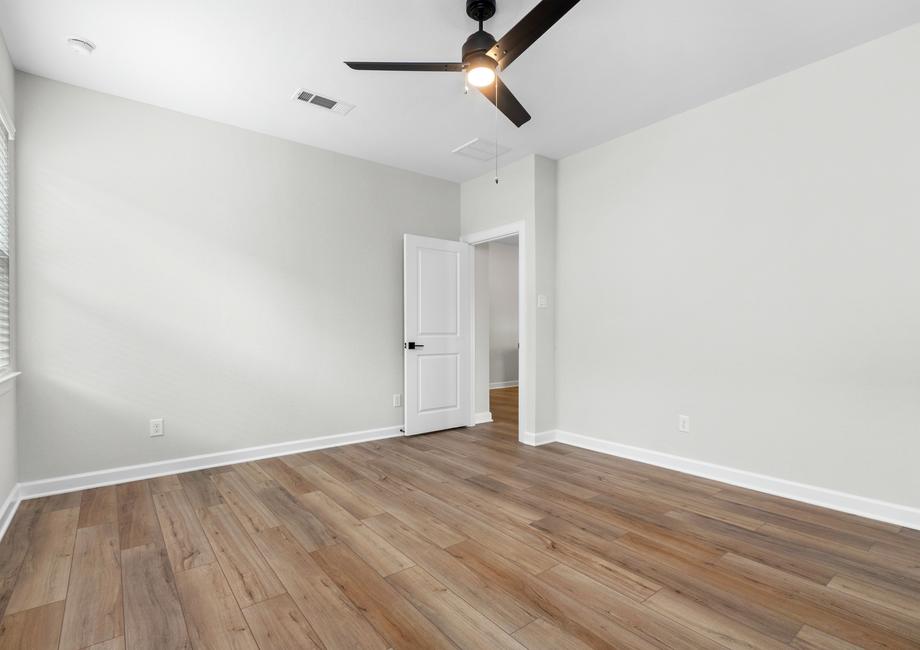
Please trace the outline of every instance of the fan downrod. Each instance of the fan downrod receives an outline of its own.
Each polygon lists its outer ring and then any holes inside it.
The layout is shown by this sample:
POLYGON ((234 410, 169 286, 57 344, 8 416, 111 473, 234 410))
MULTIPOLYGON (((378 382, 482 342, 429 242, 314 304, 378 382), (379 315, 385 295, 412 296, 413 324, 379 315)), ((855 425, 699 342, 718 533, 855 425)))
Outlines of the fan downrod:
POLYGON ((496 0, 466 0, 466 11, 468 16, 475 21, 482 22, 487 20, 494 16, 496 9, 496 0))

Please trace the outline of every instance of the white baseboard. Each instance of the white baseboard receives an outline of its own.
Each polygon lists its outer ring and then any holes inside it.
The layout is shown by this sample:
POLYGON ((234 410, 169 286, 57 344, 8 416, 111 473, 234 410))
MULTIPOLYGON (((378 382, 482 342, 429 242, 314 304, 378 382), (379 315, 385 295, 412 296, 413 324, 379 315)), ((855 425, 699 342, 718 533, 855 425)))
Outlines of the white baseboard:
POLYGON ((1 542, 13 518, 21 500, 19 484, 15 484, 10 493, 0 507, 0 540, 1 542))
POLYGON ((400 425, 385 428, 339 434, 288 442, 175 459, 145 464, 121 467, 67 476, 19 483, 19 498, 32 498, 98 487, 231 464, 299 453, 352 444, 402 436, 400 425))
POLYGON ((519 442, 529 446, 541 446, 555 441, 557 432, 553 430, 539 433, 523 432, 519 434, 519 442))
POLYGON ((489 423, 493 422, 493 418, 491 412, 483 412, 479 413, 474 413, 474 425, 489 423))
MULTIPOLYGON (((892 524, 920 530, 920 509, 891 503, 773 477, 564 431, 547 431, 539 433, 520 433, 519 442, 532 446, 558 442, 673 470, 892 524)), ((231 464, 401 436, 400 426, 328 436, 117 468, 17 484, 0 507, 0 541, 5 533, 21 500, 43 496, 231 464)))
POLYGON ((509 380, 511 381, 496 382, 490 383, 490 389, 496 389, 513 387, 517 387, 519 384, 519 380, 509 380))
POLYGON ((553 440, 558 442, 677 471, 826 508, 913 529, 920 530, 920 508, 896 504, 828 489, 682 457, 643 448, 635 447, 578 434, 555 430, 553 440))

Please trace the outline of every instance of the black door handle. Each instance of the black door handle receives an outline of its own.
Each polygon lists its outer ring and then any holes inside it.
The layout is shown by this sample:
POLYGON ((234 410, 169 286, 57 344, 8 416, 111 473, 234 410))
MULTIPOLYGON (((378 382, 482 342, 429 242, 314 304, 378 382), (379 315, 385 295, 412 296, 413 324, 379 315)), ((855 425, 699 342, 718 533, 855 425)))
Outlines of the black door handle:
POLYGON ((405 349, 413 350, 416 349, 424 348, 424 344, 417 344, 414 342, 408 342, 404 345, 405 349))

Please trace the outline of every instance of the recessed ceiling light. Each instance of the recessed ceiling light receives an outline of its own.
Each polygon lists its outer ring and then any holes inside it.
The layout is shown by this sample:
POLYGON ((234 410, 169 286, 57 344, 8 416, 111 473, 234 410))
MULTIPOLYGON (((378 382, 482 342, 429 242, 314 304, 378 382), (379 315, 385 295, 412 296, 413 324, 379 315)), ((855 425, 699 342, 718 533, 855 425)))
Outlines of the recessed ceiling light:
POLYGON ((83 55, 88 55, 92 54, 96 47, 95 44, 88 40, 77 38, 68 38, 67 42, 72 49, 76 52, 83 55))

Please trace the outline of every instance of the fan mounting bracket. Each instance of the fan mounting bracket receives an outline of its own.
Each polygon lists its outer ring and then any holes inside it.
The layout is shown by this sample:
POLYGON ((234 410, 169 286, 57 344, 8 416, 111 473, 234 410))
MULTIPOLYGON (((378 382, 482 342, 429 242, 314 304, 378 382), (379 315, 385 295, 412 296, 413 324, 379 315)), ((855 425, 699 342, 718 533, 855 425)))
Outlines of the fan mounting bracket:
POLYGON ((468 16, 475 21, 482 22, 487 20, 493 17, 496 11, 496 0, 466 0, 466 11, 468 16))

